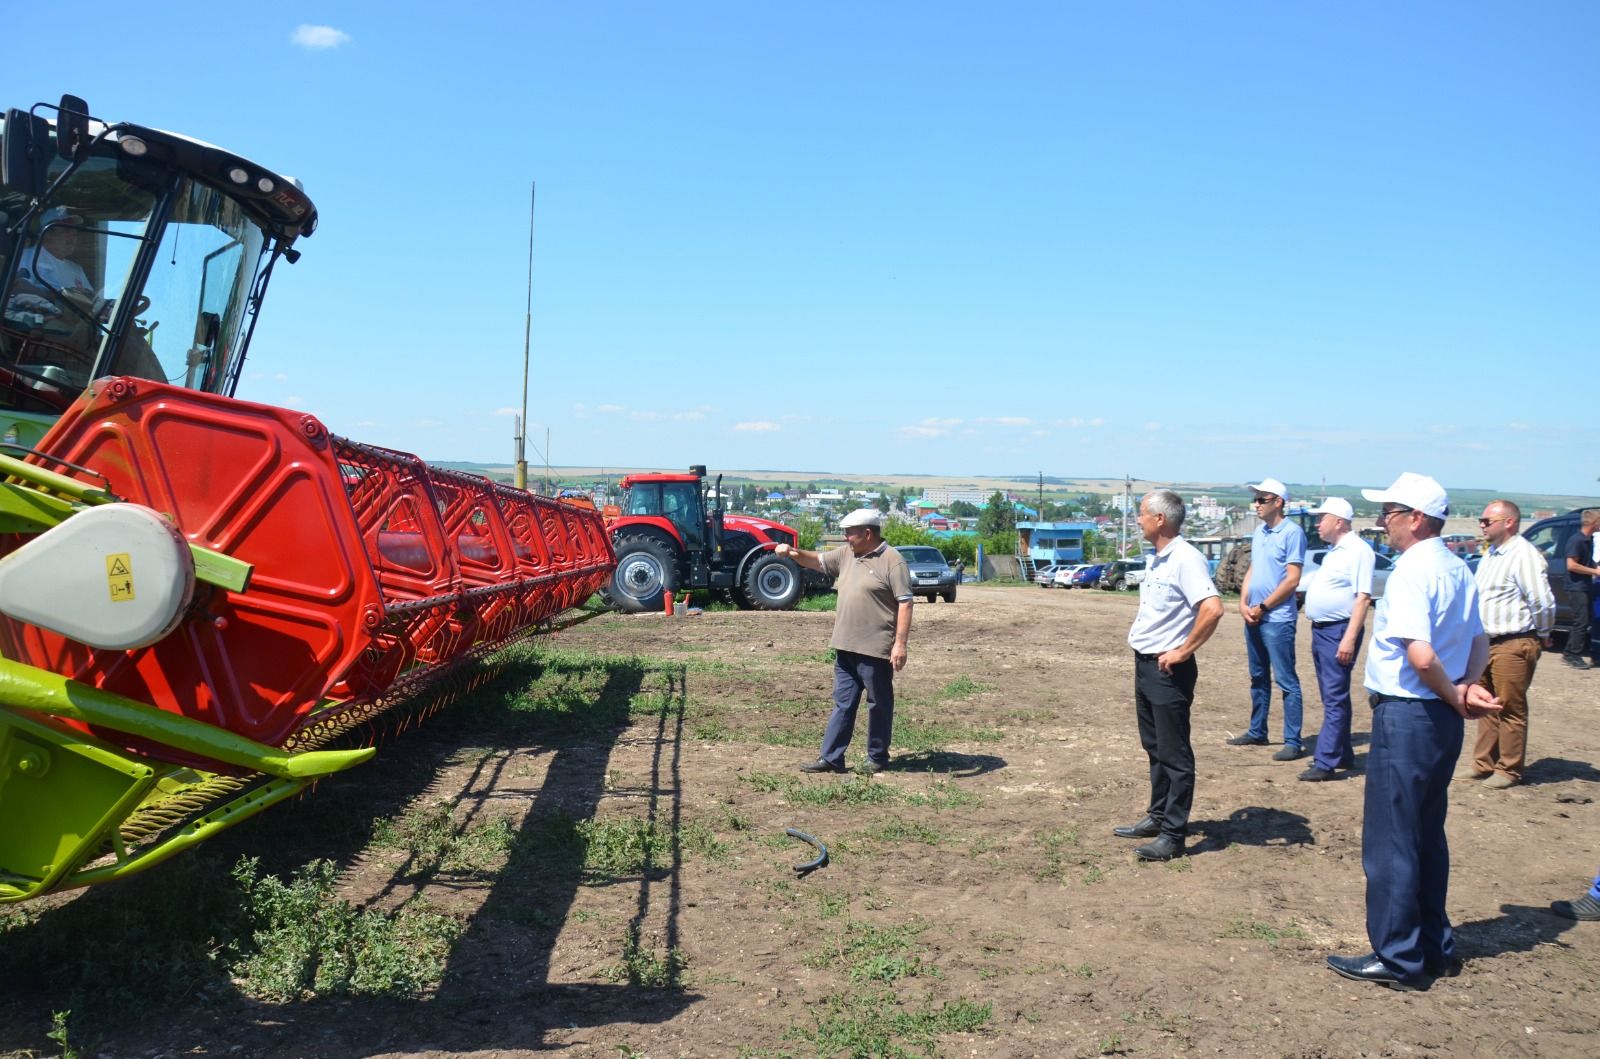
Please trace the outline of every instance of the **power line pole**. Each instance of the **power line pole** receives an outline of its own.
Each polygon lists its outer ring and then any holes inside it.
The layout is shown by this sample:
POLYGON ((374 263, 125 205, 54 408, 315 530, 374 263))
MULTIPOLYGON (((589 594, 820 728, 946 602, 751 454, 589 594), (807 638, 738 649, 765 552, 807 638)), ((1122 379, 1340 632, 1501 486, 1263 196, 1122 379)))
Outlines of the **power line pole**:
MULTIPOLYGON (((527 490, 527 465, 525 454, 529 367, 531 344, 531 309, 534 232, 534 210, 536 191, 536 182, 530 182, 530 227, 528 261, 527 303, 525 318, 525 337, 521 413, 517 421, 515 479, 515 488, 527 490)), ((545 451, 548 452, 548 437, 545 451)))

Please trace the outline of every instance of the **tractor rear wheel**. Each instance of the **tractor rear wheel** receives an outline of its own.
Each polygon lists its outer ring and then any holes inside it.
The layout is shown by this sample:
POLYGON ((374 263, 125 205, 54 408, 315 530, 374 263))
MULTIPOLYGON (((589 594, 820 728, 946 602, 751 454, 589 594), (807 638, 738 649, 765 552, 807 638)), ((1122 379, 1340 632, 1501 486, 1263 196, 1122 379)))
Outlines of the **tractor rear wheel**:
POLYGON ((609 589, 610 596, 619 609, 629 612, 648 612, 663 610, 665 591, 676 592, 678 585, 678 566, 676 551, 659 537, 630 534, 615 541, 616 567, 609 589))
POLYGON ((803 580, 798 566, 790 560, 769 552, 752 560, 747 568, 742 584, 743 593, 757 610, 790 610, 797 605, 803 592, 803 580))

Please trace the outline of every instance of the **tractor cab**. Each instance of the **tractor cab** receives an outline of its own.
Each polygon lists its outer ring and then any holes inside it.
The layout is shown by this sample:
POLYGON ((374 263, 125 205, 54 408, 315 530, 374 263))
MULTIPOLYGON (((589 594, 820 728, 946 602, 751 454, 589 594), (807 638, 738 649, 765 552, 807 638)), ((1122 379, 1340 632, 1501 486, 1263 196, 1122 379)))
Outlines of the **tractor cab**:
POLYGON ((647 479, 639 478, 628 480, 620 513, 629 516, 663 516, 677 532, 685 547, 691 549, 704 548, 707 522, 701 479, 682 476, 654 475, 647 479))
POLYGON ((0 430, 9 444, 31 447, 92 380, 110 376, 131 376, 232 396, 272 267, 280 257, 298 258, 291 244, 315 228, 316 209, 296 182, 207 143, 129 123, 107 124, 89 116, 87 103, 67 95, 59 105, 7 110, 0 128, 0 430))

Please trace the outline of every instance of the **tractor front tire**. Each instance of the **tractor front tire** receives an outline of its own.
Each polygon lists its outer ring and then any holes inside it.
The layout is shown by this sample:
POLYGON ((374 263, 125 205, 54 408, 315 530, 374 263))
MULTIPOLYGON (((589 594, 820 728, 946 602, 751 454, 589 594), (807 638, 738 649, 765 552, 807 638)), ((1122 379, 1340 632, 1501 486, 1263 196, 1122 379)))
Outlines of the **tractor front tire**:
POLYGON ((797 605, 803 593, 804 583, 800 567, 790 560, 770 552, 751 560, 740 587, 755 609, 766 610, 791 610, 797 605))
POLYGON ((664 592, 676 592, 678 584, 678 559, 675 549, 659 538, 653 536, 627 535, 615 541, 616 566, 608 593, 619 610, 635 613, 664 610, 664 592))

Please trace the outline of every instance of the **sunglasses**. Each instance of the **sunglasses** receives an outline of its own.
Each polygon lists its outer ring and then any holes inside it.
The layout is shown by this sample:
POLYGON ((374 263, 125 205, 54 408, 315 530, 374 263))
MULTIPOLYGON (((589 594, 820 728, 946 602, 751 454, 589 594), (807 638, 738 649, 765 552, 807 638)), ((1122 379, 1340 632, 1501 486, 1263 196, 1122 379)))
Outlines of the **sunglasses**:
POLYGON ((1268 504, 1277 499, 1277 497, 1270 495, 1254 496, 1250 502, 1255 505, 1268 504))
POLYGON ((1493 519, 1485 518, 1481 518, 1477 520, 1480 527, 1485 527, 1485 528, 1498 522, 1506 522, 1510 520, 1507 518, 1497 518, 1493 519))

